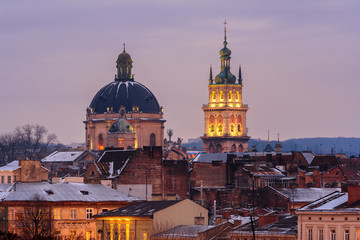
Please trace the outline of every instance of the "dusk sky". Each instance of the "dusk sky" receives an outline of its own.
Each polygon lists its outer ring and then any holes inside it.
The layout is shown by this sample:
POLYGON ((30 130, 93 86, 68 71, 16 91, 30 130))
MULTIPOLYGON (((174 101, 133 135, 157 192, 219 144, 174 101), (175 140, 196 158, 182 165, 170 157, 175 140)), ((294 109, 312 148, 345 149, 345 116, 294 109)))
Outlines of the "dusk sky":
POLYGON ((203 135, 204 128, 202 105, 208 103, 208 92, 209 64, 213 65, 214 76, 220 71, 219 51, 222 47, 224 18, 228 21, 228 47, 232 52, 231 64, 233 73, 237 76, 239 63, 243 71, 243 101, 249 105, 247 116, 248 134, 253 138, 266 139, 269 128, 271 139, 276 139, 279 131, 281 139, 312 137, 360 137, 360 78, 360 1, 319 0, 311 1, 272 0, 196 1, 153 1, 85 0, 54 1, 2 0, 0 4, 0 109, 1 115, 0 134, 12 131, 15 127, 29 123, 43 125, 58 136, 59 142, 66 144, 73 142, 84 142, 84 124, 86 109, 99 89, 114 80, 116 60, 126 42, 126 50, 132 57, 135 80, 145 85, 153 92, 164 109, 165 129, 173 129, 175 138, 180 137, 185 140, 203 135))

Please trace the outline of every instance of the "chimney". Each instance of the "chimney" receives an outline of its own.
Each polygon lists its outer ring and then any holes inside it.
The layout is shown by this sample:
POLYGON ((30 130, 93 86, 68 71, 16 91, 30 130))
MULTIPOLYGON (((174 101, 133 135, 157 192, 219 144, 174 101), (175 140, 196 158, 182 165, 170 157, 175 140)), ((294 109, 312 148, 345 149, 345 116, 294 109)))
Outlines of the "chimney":
POLYGON ((278 216, 276 215, 265 215, 263 216, 259 216, 258 223, 258 227, 261 227, 277 221, 278 221, 278 216))
POLYGON ((349 205, 356 202, 360 200, 360 186, 350 186, 350 184, 347 188, 348 192, 348 205, 349 205))

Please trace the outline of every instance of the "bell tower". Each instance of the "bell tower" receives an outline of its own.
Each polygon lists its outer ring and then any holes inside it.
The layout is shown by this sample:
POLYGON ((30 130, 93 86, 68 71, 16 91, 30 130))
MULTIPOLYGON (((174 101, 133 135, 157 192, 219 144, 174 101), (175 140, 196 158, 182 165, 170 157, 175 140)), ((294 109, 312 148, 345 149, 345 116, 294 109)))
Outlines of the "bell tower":
POLYGON ((219 74, 213 80, 212 71, 212 66, 210 66, 210 72, 208 89, 209 91, 209 100, 208 104, 204 104, 202 108, 204 112, 205 129, 202 137, 204 152, 212 153, 231 152, 242 152, 248 150, 248 141, 251 137, 247 136, 246 115, 248 109, 248 105, 243 103, 242 98, 242 93, 243 83, 242 79, 241 66, 239 66, 239 75, 238 79, 231 73, 230 68, 231 50, 227 48, 228 43, 226 33, 226 26, 227 22, 225 20, 224 25, 224 47, 220 50, 221 70, 219 74))

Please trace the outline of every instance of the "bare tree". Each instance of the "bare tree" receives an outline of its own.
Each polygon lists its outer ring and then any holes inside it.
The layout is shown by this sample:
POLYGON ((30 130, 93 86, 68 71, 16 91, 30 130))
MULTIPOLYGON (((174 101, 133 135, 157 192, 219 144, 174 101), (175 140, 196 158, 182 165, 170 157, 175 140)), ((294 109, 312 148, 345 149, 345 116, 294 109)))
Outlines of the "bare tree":
POLYGON ((18 142, 17 138, 14 133, 7 133, 0 135, 0 162, 4 162, 3 163, 9 162, 15 159, 16 157, 17 152, 18 142))
POLYGON ((21 127, 17 127, 12 133, 8 133, 0 135, 0 160, 4 163, 12 161, 18 159, 39 159, 48 153, 49 146, 55 142, 57 138, 55 134, 48 134, 48 130, 44 126, 38 125, 32 125, 28 124, 21 127))
POLYGON ((47 239, 51 239, 53 227, 53 222, 50 205, 48 207, 43 200, 39 195, 35 194, 27 205, 27 206, 23 208, 23 212, 20 212, 17 216, 16 226, 20 231, 23 239, 35 240, 43 239, 43 240, 47 239))

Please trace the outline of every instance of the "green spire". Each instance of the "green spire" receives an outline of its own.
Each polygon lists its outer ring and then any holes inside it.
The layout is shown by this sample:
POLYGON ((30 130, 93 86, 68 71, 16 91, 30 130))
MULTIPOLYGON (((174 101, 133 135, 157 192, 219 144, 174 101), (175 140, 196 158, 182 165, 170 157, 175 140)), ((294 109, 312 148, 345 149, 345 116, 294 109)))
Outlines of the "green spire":
POLYGON ((238 84, 241 85, 242 85, 242 74, 241 65, 239 65, 239 73, 238 84))
POLYGON ((231 50, 227 48, 227 37, 226 33, 227 33, 226 25, 227 23, 225 19, 224 26, 224 40, 223 44, 224 46, 220 51, 221 67, 221 71, 215 78, 215 83, 218 84, 235 84, 236 80, 236 78, 230 71, 230 60, 231 50))

